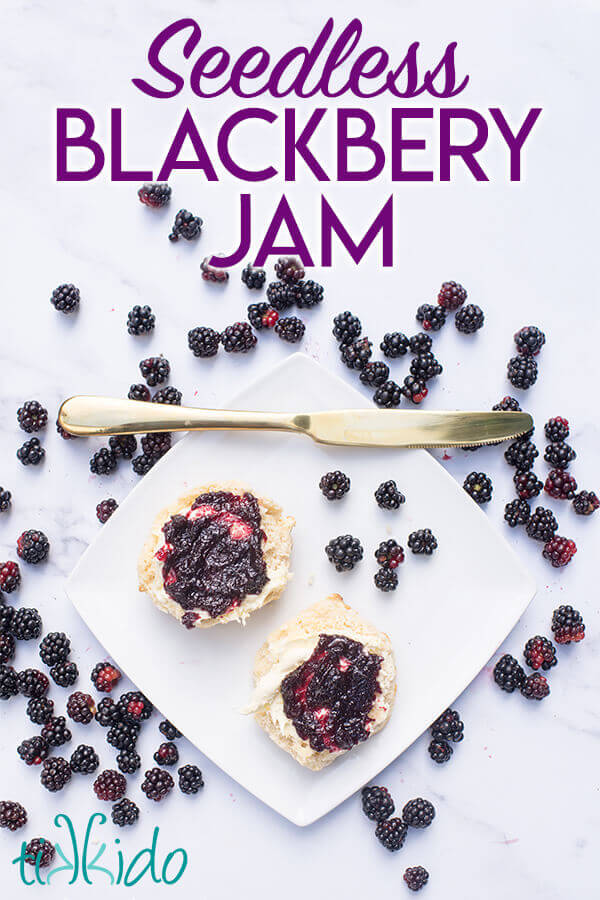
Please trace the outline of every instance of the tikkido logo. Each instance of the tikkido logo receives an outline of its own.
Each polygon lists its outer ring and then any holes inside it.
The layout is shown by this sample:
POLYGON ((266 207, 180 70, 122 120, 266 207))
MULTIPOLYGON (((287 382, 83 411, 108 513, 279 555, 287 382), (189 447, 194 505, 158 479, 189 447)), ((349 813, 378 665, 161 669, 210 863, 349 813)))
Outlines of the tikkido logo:
POLYGON ((64 878, 69 878, 67 885, 82 884, 92 885, 101 881, 107 886, 122 886, 131 887, 139 883, 142 879, 169 886, 179 882, 188 866, 188 853, 182 848, 177 848, 167 853, 160 864, 158 845, 160 828, 154 828, 150 845, 141 849, 132 857, 128 859, 119 847, 120 839, 114 838, 114 855, 109 849, 94 833, 96 824, 102 827, 108 820, 103 813, 94 813, 89 818, 80 847, 73 823, 67 814, 59 813, 53 821, 57 828, 66 827, 70 846, 54 844, 56 853, 62 862, 48 869, 42 868, 43 842, 34 862, 27 854, 27 843, 23 841, 20 854, 11 861, 17 866, 22 883, 28 886, 47 886, 54 883, 55 877, 61 873, 64 878))

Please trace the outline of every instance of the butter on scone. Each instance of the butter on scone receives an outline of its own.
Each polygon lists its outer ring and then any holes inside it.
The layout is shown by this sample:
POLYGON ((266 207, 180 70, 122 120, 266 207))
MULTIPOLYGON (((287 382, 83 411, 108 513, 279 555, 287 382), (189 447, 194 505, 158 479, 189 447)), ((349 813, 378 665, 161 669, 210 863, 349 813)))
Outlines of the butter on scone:
POLYGON ((274 742, 307 768, 318 771, 381 730, 390 718, 396 693, 396 671, 392 647, 388 636, 369 624, 335 593, 307 608, 298 617, 272 633, 257 653, 254 670, 254 692, 244 713, 253 713, 256 720, 274 742))
POLYGON ((147 593, 161 610, 175 617, 187 628, 204 628, 231 621, 244 622, 253 612, 280 597, 290 577, 289 564, 292 543, 291 532, 295 523, 293 517, 284 515, 280 506, 266 497, 256 496, 243 485, 230 482, 197 487, 160 512, 144 545, 138 563, 139 590, 147 593))

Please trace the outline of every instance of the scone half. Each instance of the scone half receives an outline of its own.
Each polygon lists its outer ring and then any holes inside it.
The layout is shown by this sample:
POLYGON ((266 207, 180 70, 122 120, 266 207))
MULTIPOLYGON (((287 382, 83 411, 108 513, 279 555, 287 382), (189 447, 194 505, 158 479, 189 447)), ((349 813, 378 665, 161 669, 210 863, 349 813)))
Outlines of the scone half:
POLYGON ((251 488, 236 482, 208 483, 191 490, 158 513, 143 547, 138 563, 139 590, 148 594, 158 608, 176 618, 187 628, 204 628, 233 621, 244 623, 251 614, 279 597, 291 576, 289 569, 294 518, 286 515, 278 504, 269 498, 253 494, 251 488))
POLYGON ((254 714, 255 719, 277 745, 293 756, 302 765, 313 770, 320 770, 382 729, 390 718, 396 693, 396 670, 391 642, 386 635, 367 622, 335 593, 311 606, 296 618, 272 633, 257 653, 254 670, 254 693, 244 712, 254 714))

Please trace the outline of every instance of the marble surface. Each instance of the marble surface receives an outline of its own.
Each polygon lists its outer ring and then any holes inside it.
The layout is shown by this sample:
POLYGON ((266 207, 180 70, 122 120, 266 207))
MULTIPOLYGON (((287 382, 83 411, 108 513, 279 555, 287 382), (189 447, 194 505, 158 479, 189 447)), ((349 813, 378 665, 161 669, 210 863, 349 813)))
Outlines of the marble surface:
MULTIPOLYGON (((237 197, 246 188, 229 177, 209 186, 194 173, 176 176, 171 208, 154 214, 137 203, 134 184, 111 184, 105 175, 87 185, 54 183, 54 111, 57 106, 82 106, 93 112, 104 140, 110 105, 125 109, 128 164, 156 170, 186 105, 197 115, 210 146, 219 122, 232 110, 231 97, 203 103, 188 93, 165 103, 142 98, 129 81, 143 73, 147 42, 177 14, 161 0, 132 3, 6 0, 0 34, 3 121, 13 135, 2 147, 2 317, 0 349, 0 483, 14 493, 14 509, 0 518, 0 558, 14 558, 16 537, 24 528, 41 527, 53 542, 50 560, 37 569, 27 566, 17 603, 39 607, 47 629, 69 631, 84 678, 103 651, 65 600, 63 581, 98 530, 93 507, 107 495, 121 500, 137 480, 127 465, 109 480, 89 475, 87 459, 99 442, 63 442, 51 426, 43 436, 48 458, 38 469, 23 469, 13 455, 24 437, 16 425, 15 410, 24 399, 40 398, 54 416, 62 398, 73 393, 123 394, 138 377, 138 360, 162 352, 172 361, 172 380, 190 404, 219 405, 244 381, 264 372, 289 349, 269 334, 250 358, 195 360, 186 347, 186 331, 199 323, 220 327, 241 317, 251 297, 235 273, 226 289, 202 283, 198 265, 204 254, 234 247, 238 239, 237 197), (168 244, 171 215, 182 205, 203 216, 206 225, 198 245, 168 244), (149 340, 128 337, 123 323, 133 303, 151 303, 158 325, 149 340), (58 315, 47 302, 52 288, 68 280, 81 287, 81 310, 71 318, 58 315)), ((433 300, 441 280, 455 277, 486 312, 486 327, 472 339, 457 334, 451 322, 434 341, 445 371, 427 401, 429 408, 488 408, 509 391, 504 370, 516 328, 534 322, 547 332, 538 385, 519 397, 540 426, 551 414, 568 416, 578 457, 572 468, 582 488, 597 489, 598 428, 596 344, 586 338, 596 321, 595 262, 590 240, 597 208, 590 186, 599 131, 592 116, 597 10, 594 4, 505 3, 486 8, 470 3, 374 2, 368 6, 335 2, 327 7, 341 25, 354 12, 362 15, 368 39, 399 51, 418 38, 428 59, 450 40, 458 40, 461 64, 472 77, 460 103, 482 110, 497 104, 515 119, 537 104, 544 110, 527 149, 523 183, 506 182, 507 159, 496 142, 483 152, 493 178, 483 185, 460 173, 450 184, 390 186, 389 176, 368 185, 327 185, 323 192, 357 231, 393 189, 396 205, 395 268, 382 271, 375 248, 358 269, 338 250, 333 269, 313 271, 327 291, 323 308, 305 315, 307 334, 302 349, 334 371, 342 371, 330 333, 331 316, 345 307, 360 313, 367 333, 377 341, 388 328, 413 332, 416 305, 433 300)), ((118 835, 129 858, 149 842, 153 823, 160 825, 161 856, 181 845, 190 853, 189 869, 169 895, 217 900, 235 895, 291 898, 371 893, 383 899, 403 895, 402 873, 407 865, 424 864, 431 873, 428 898, 595 897, 595 839, 599 829, 597 756, 600 731, 597 684, 599 606, 595 557, 598 522, 577 518, 566 504, 546 501, 559 515, 560 531, 576 539, 580 551, 567 571, 553 571, 541 557, 541 547, 520 534, 506 533, 537 579, 538 595, 500 650, 520 654, 528 636, 548 632, 552 608, 569 602, 583 611, 589 633, 583 645, 559 650, 560 662, 550 675, 552 694, 540 705, 502 694, 491 684, 491 663, 455 703, 465 721, 466 737, 446 767, 431 764, 424 735, 379 777, 400 804, 415 796, 429 797, 438 809, 433 827, 411 837, 400 854, 388 854, 377 844, 355 796, 311 828, 299 830, 253 799, 183 740, 181 758, 201 765, 207 786, 197 799, 171 797, 161 808, 141 803, 143 818, 134 831, 118 835)), ((251 8, 230 2, 195 2, 184 11, 198 19, 209 39, 239 49, 256 41, 281 50, 315 35, 323 20, 321 4, 286 5, 259 0, 251 8)), ((14 753, 17 742, 34 730, 24 719, 22 699, 0 709, 0 797, 18 797, 30 811, 28 834, 62 838, 50 821, 59 812, 70 812, 80 832, 96 807, 82 778, 56 797, 42 790, 14 753)), ((512 495, 511 473, 496 447, 472 453, 436 451, 436 456, 459 481, 474 467, 492 475, 496 492, 485 513, 503 530, 502 507, 512 495)), ((267 183, 254 189, 257 235, 284 189, 314 247, 320 186, 302 176, 297 184, 267 183)), ((27 895, 9 862, 18 851, 20 836, 1 834, 0 867, 11 896, 27 895)), ((242 148, 254 161, 281 154, 262 134, 242 148)), ((159 739, 152 723, 140 745, 147 760, 159 739)), ((36 665, 35 647, 20 646, 17 666, 36 665)), ((115 857, 114 832, 106 825, 96 836, 115 857)), ((60 875, 44 895, 71 896, 60 875)), ((388 99, 368 104, 382 123, 388 113, 388 99)), ((107 766, 113 758, 96 729, 92 734, 107 766)), ((167 887, 141 882, 136 891, 159 895, 167 887)), ((317 150, 329 153, 331 131, 315 141, 317 150)), ((75 742, 88 740, 85 727, 75 726, 75 742)), ((397 362, 392 373, 404 376, 407 363, 397 362)), ((104 880, 85 890, 107 892, 104 880)))

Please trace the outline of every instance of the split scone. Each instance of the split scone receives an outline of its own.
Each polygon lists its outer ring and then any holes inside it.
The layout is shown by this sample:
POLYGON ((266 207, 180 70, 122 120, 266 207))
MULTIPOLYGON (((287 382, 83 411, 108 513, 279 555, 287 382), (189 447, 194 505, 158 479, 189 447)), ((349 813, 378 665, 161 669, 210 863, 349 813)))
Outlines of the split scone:
POLYGON ((396 671, 392 648, 388 636, 366 622, 335 593, 307 608, 296 618, 271 634, 256 656, 254 671, 255 688, 250 703, 243 712, 251 713, 272 740, 308 769, 319 770, 383 728, 391 715, 396 691, 396 671))
POLYGON ((139 590, 147 593, 160 609, 176 618, 187 628, 201 628, 231 621, 244 622, 251 613, 279 597, 290 577, 291 532, 296 520, 283 514, 281 507, 268 498, 254 496, 246 487, 233 483, 200 486, 160 512, 144 545, 138 564, 139 590))

